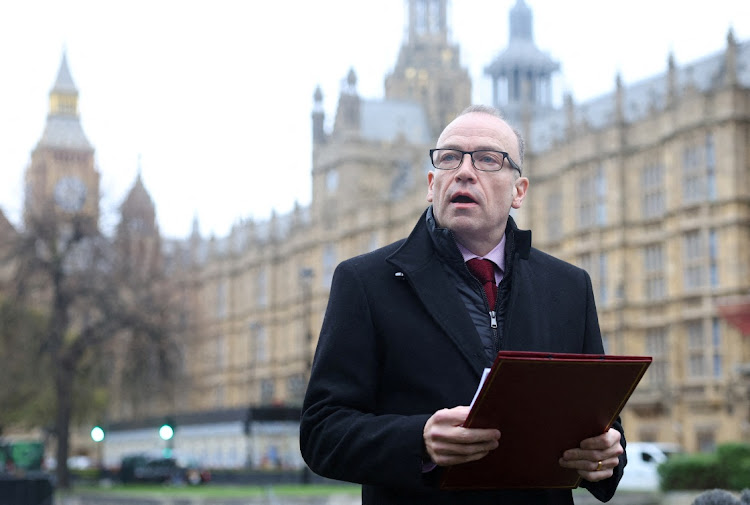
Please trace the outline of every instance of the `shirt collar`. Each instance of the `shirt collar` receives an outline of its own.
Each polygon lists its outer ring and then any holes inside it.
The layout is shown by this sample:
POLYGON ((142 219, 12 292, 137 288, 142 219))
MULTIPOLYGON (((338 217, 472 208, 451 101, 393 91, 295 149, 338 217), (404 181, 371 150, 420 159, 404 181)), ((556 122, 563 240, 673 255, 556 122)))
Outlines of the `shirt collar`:
POLYGON ((504 233, 501 241, 486 255, 482 257, 472 252, 460 243, 456 242, 458 248, 462 255, 465 262, 474 258, 479 258, 491 260, 499 268, 500 272, 504 272, 505 268, 505 249, 506 237, 504 233))

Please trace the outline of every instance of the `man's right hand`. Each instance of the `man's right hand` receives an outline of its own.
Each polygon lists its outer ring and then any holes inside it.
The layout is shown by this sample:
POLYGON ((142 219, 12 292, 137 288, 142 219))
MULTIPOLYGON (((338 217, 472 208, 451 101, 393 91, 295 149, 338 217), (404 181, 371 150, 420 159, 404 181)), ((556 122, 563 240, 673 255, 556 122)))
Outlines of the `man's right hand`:
POLYGON ((462 426, 471 410, 467 405, 451 408, 438 411, 429 418, 425 425, 423 432, 424 443, 428 454, 433 462, 440 466, 448 466, 463 463, 480 459, 485 456, 492 450, 498 447, 498 441, 501 435, 498 429, 469 429, 462 426))

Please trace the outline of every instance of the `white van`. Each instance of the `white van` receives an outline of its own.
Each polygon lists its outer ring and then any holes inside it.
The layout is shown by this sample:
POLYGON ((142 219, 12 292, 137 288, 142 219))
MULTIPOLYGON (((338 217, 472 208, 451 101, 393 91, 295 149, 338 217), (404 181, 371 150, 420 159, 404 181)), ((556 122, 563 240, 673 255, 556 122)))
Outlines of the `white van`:
POLYGON ((660 481, 657 467, 671 456, 683 452, 677 444, 671 444, 651 442, 628 442, 626 448, 628 462, 624 470, 623 476, 618 486, 618 490, 649 491, 654 492, 660 490, 660 481))

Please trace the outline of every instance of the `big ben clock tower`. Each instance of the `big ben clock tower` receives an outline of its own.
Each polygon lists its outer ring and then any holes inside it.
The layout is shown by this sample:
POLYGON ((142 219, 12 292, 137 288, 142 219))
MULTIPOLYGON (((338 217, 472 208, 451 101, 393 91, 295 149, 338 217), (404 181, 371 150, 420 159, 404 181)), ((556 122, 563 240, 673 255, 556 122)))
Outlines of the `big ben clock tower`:
POLYGON ((56 80, 49 94, 49 112, 42 137, 32 152, 30 165, 27 169, 25 179, 26 188, 24 217, 26 224, 56 217, 63 220, 84 216, 93 227, 97 227, 99 210, 99 188, 100 176, 94 165, 94 150, 83 132, 78 112, 78 92, 70 73, 64 52, 56 80))

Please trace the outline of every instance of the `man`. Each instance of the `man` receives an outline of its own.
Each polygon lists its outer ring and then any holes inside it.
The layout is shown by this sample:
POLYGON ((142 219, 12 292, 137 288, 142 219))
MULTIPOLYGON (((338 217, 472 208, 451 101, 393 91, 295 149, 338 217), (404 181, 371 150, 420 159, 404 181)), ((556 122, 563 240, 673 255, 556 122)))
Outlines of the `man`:
MULTIPOLYGON (((334 274, 329 302, 304 403, 301 424, 301 450, 304 458, 313 471, 328 477, 363 484, 363 504, 526 504, 573 503, 570 490, 526 490, 442 491, 437 485, 442 467, 480 459, 497 447, 501 432, 493 429, 468 429, 462 427, 483 369, 491 364, 498 349, 600 354, 603 350, 590 279, 585 271, 531 248, 530 232, 519 230, 509 215, 511 208, 520 209, 530 182, 521 175, 523 141, 493 107, 471 106, 446 127, 430 154, 435 170, 428 174, 428 207, 407 239, 341 263, 334 274), (466 262, 476 257, 493 260, 497 294, 485 290, 466 262)), ((582 485, 603 502, 612 498, 626 461, 622 428, 619 421, 606 433, 585 441, 561 455, 560 466, 576 469, 583 479, 582 485)), ((548 429, 556 429, 552 418, 548 429)))

